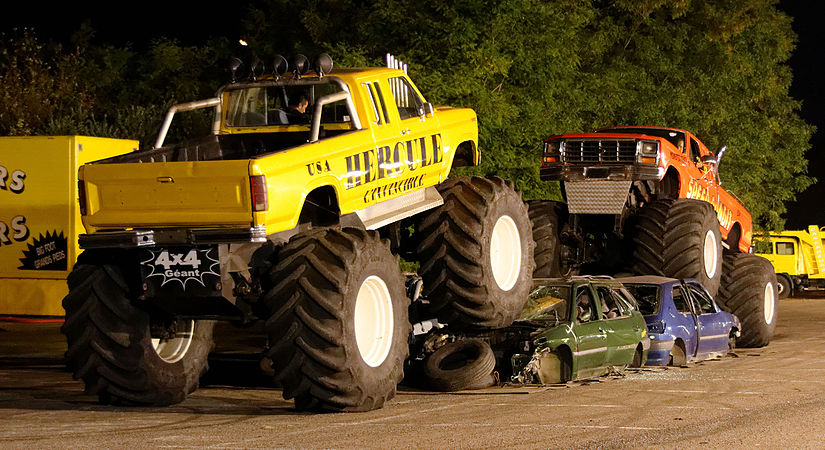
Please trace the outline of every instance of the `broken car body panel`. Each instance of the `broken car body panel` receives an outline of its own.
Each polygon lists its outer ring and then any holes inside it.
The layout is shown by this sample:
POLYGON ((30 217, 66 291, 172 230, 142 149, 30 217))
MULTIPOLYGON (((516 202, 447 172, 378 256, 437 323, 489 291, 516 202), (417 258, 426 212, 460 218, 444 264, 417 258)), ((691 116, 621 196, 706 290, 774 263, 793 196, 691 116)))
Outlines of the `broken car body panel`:
MULTIPOLYGON (((619 279, 634 296, 647 323, 651 341, 651 346, 647 361, 647 365, 657 365, 680 364, 682 361, 672 361, 673 347, 679 345, 684 352, 685 362, 700 360, 725 355, 729 350, 729 337, 739 335, 740 326, 738 318, 734 315, 721 310, 704 288, 697 280, 689 279, 680 280, 655 276, 640 276, 619 279)), ((676 351, 676 357, 680 356, 681 351, 676 351)))

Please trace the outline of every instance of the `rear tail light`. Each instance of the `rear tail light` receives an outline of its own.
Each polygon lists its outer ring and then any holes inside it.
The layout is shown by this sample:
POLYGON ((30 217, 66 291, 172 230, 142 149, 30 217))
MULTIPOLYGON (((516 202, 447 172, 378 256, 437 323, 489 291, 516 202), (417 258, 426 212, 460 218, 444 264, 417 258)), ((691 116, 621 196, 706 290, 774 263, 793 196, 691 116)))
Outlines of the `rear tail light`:
POLYGON ((253 212, 268 211, 268 198, 266 177, 262 175, 257 175, 255 176, 250 176, 251 197, 253 212))
POLYGON ((665 332, 666 326, 665 322, 660 320, 661 321, 657 321, 650 323, 647 324, 648 329, 649 333, 654 334, 661 334, 665 332))
POLYGON ((87 206, 85 186, 85 182, 82 180, 78 180, 78 202, 80 213, 83 216, 87 215, 87 206))

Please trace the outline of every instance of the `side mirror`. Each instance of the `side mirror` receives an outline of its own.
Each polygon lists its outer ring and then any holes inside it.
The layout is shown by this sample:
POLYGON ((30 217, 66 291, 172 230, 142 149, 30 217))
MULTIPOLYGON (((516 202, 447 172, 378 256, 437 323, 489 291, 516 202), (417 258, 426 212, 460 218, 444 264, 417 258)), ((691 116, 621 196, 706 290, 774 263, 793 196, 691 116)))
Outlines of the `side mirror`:
POLYGON ((716 156, 712 155, 706 155, 701 158, 703 164, 707 165, 716 166, 718 163, 718 159, 716 156))
POLYGON ((716 160, 718 165, 721 160, 727 149, 727 147, 726 146, 722 146, 719 151, 716 160))
POLYGON ((423 108, 424 112, 425 117, 432 117, 434 113, 434 108, 432 104, 428 102, 424 104, 423 108))

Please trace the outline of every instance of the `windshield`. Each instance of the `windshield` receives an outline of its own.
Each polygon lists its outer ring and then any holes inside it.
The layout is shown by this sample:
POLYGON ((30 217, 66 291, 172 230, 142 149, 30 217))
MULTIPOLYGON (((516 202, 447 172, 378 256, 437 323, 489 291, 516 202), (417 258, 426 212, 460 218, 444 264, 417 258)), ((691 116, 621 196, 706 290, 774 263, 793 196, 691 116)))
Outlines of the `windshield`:
POLYGON ((567 285, 541 285, 535 287, 531 293, 520 316, 522 320, 558 321, 565 322, 569 320, 569 309, 570 287, 567 285))
MULTIPOLYGON (((276 125, 304 125, 308 127, 315 109, 315 104, 317 100, 327 95, 342 91, 341 87, 334 83, 324 82, 319 84, 291 85, 266 85, 227 90, 225 123, 226 127, 258 127, 276 125)), ((352 129, 350 114, 345 99, 324 106, 322 110, 321 123, 326 129, 352 129)))
POLYGON ((643 134, 663 138, 667 140, 676 147, 683 151, 685 146, 686 140, 685 133, 677 130, 655 128, 635 127, 624 127, 620 128, 614 128, 598 130, 597 133, 624 133, 643 134))
POLYGON ((638 284, 625 284, 625 287, 635 299, 638 305, 639 310, 642 315, 653 315, 657 313, 659 309, 660 297, 660 287, 656 285, 638 284))

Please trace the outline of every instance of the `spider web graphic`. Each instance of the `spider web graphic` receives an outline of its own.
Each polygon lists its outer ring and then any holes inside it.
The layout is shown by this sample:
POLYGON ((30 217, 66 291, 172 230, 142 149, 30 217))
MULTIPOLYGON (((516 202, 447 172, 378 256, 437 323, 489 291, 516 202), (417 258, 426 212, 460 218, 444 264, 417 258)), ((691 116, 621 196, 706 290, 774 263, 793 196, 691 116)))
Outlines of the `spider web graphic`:
MULTIPOLYGON (((179 282, 185 292, 188 281, 193 281, 205 287, 204 276, 209 275, 214 275, 220 277, 220 273, 215 271, 217 266, 218 271, 220 264, 219 259, 213 258, 210 254, 217 249, 212 248, 205 250, 195 249, 199 258, 205 256, 208 269, 202 270, 200 269, 205 266, 204 261, 196 268, 188 264, 184 266, 190 269, 183 272, 189 272, 196 269, 200 270, 199 275, 195 276, 188 275, 184 276, 167 276, 164 269, 156 270, 156 266, 161 266, 154 263, 158 257, 163 251, 167 251, 170 255, 177 253, 166 249, 162 249, 155 251, 148 250, 149 258, 144 261, 141 261, 141 265, 148 267, 151 271, 146 277, 147 279, 151 277, 161 277, 161 282, 160 287, 164 286, 168 283, 175 281, 179 282)), ((184 267, 179 264, 171 264, 170 267, 184 267)), ((189 250, 182 252, 186 254, 189 250)), ((170 268, 169 270, 175 271, 170 268)))

